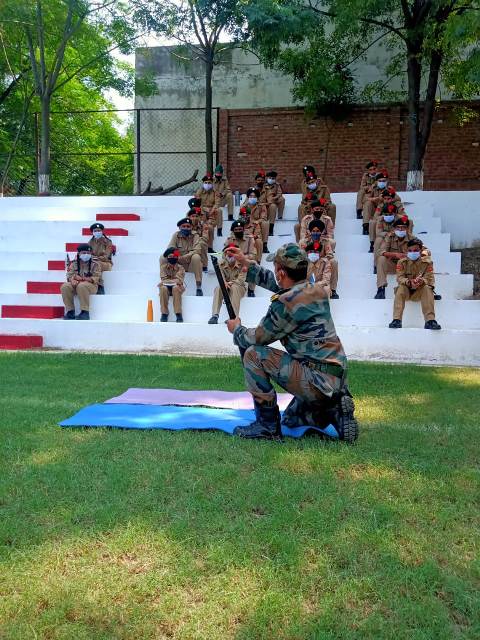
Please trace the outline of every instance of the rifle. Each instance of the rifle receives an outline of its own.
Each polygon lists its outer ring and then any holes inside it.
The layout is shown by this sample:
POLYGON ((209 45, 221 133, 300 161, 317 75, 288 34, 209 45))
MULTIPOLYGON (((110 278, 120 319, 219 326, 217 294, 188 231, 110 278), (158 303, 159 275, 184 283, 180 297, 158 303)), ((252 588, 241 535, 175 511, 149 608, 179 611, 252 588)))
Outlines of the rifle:
MULTIPOLYGON (((225 284, 224 278, 218 263, 218 259, 215 255, 210 255, 211 259, 214 269, 223 297, 228 314, 230 319, 235 319, 236 317, 230 298, 228 290, 225 284)), ((240 354, 242 362, 245 351, 243 348, 239 347, 240 354)))

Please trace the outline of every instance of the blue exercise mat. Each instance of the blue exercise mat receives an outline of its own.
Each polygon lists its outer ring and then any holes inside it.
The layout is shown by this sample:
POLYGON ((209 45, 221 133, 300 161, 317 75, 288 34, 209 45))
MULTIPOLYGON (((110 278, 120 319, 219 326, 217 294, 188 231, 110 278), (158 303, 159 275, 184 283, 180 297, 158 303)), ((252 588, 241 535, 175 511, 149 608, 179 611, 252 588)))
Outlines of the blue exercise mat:
MULTIPOLYGON (((235 427, 241 425, 247 425, 255 420, 254 411, 248 410, 219 409, 194 406, 168 406, 124 404, 95 404, 84 408, 70 418, 59 423, 63 427, 106 427, 130 429, 205 430, 213 429, 232 434, 235 427)), ((282 427, 283 435, 297 438, 303 436, 309 429, 335 438, 339 435, 333 426, 329 425, 326 429, 306 426, 293 429, 282 427)))

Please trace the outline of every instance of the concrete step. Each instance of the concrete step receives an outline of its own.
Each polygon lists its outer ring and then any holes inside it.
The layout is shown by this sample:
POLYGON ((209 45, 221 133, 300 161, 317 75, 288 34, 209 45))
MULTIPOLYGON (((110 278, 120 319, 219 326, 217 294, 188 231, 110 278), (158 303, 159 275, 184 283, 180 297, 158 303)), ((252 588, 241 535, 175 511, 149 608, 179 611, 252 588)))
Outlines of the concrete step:
POLYGON ((55 305, 45 305, 23 304, 17 305, 13 304, 2 304, 1 309, 1 318, 24 318, 47 319, 61 318, 64 314, 64 306, 55 305))
POLYGON ((0 350, 25 350, 43 348, 43 337, 39 335, 28 335, 6 334, 0 334, 0 350))
MULTIPOLYGON (((232 338, 224 325, 161 323, 98 322, 93 320, 86 322, 56 320, 0 319, 0 330, 1 334, 27 333, 32 332, 41 333, 44 339, 44 347, 87 351, 154 352, 170 353, 177 355, 188 354, 211 355, 238 355, 238 349, 233 345, 232 338)), ((393 330, 383 327, 353 327, 337 325, 337 330, 348 357, 352 359, 425 363, 429 364, 480 365, 480 331, 474 330, 445 329, 436 332, 412 328, 393 330)), ((281 346, 275 342, 274 347, 281 346)))

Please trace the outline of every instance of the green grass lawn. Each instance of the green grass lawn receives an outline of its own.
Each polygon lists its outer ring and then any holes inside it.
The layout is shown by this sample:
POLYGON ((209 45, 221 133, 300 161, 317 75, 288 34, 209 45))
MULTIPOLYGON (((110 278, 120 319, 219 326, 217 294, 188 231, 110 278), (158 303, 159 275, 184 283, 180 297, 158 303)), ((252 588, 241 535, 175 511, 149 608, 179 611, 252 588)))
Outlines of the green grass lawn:
POLYGON ((355 447, 310 438, 279 443, 242 441, 221 433, 60 429, 56 423, 88 404, 100 402, 132 386, 244 390, 239 360, 72 354, 0 354, 0 638, 105 639, 357 639, 403 640, 480 639, 480 428, 480 374, 479 370, 351 363, 350 382, 362 431, 355 447))

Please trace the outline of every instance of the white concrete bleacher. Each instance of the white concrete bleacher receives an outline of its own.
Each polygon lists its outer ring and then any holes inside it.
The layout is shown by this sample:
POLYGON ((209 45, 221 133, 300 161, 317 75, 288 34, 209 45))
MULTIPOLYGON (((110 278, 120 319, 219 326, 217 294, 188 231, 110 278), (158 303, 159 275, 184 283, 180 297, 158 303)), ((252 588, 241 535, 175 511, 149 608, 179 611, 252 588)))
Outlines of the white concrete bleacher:
MULTIPOLYGON (((63 282, 65 272, 48 270, 48 261, 65 259, 65 243, 86 241, 81 231, 94 221, 97 213, 137 213, 141 221, 119 221, 105 222, 106 227, 127 229, 130 235, 111 238, 118 248, 113 271, 104 274, 106 295, 92 297, 90 322, 68 322, 58 319, 0 318, 0 334, 17 333, 42 334, 45 347, 113 351, 157 351, 187 353, 237 353, 224 324, 213 326, 206 324, 211 312, 211 295, 216 282, 213 273, 204 274, 204 298, 195 298, 193 276, 187 273, 187 291, 184 297, 184 323, 145 323, 147 300, 153 299, 155 321, 160 317, 157 292, 158 260, 176 227, 176 221, 185 214, 187 197, 166 196, 162 197, 61 198, 6 198, 0 201, 0 305, 62 307, 60 294, 26 294, 26 282, 63 282)), ((392 312, 392 300, 373 300, 376 288, 367 238, 361 235, 361 223, 355 219, 354 194, 333 194, 337 209, 336 242, 340 273, 338 289, 340 300, 331 300, 332 314, 348 355, 359 358, 476 364, 480 363, 480 301, 462 300, 472 294, 473 280, 471 275, 460 274, 460 254, 450 252, 450 235, 442 232, 441 222, 432 206, 424 202, 407 205, 406 209, 415 222, 415 231, 432 251, 437 279, 436 289, 444 297, 437 305, 437 318, 444 329, 440 332, 425 331, 419 304, 407 303, 404 319, 404 329, 395 331, 387 328, 392 312)), ((284 221, 276 223, 274 236, 268 243, 271 251, 291 239, 300 195, 288 195, 284 221)), ((246 325, 254 326, 267 308, 270 293, 257 287, 257 298, 242 300, 241 316, 246 325)), ((215 248, 222 248, 230 224, 225 220, 223 238, 215 238, 215 248)), ((386 298, 393 297, 393 278, 391 276, 386 298)), ((402 194, 406 202, 414 200, 416 194, 402 194)))

